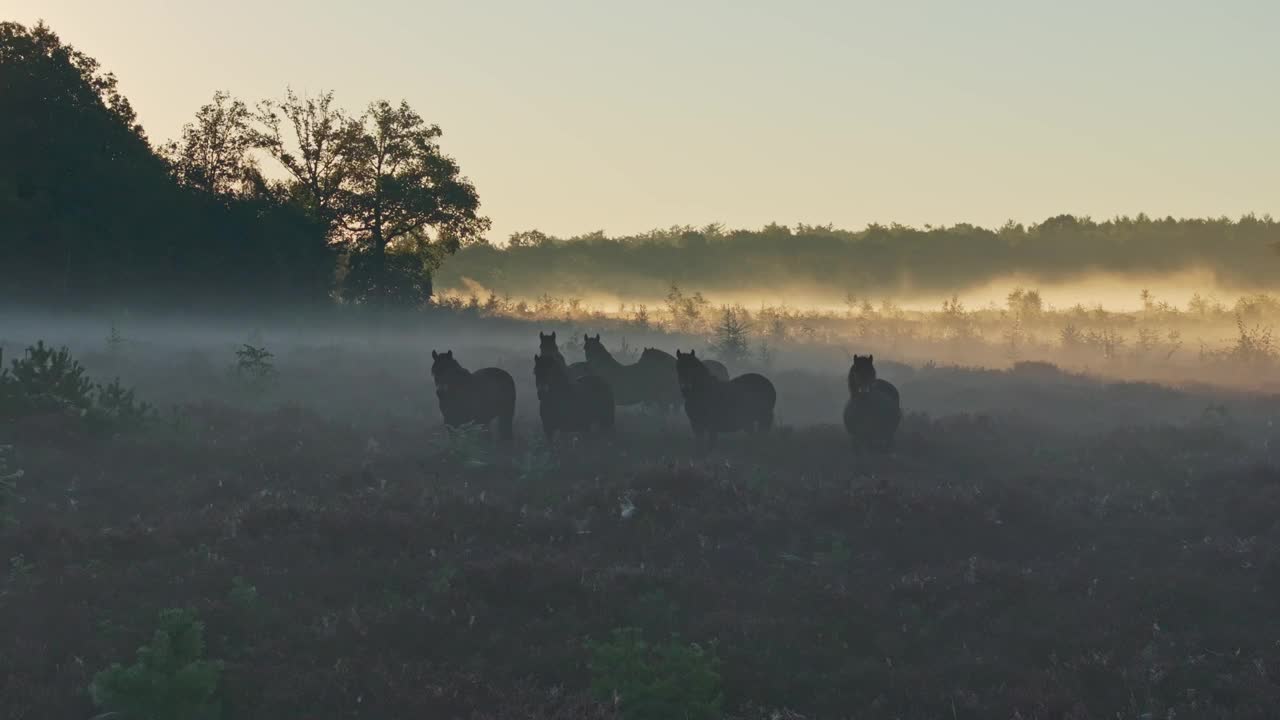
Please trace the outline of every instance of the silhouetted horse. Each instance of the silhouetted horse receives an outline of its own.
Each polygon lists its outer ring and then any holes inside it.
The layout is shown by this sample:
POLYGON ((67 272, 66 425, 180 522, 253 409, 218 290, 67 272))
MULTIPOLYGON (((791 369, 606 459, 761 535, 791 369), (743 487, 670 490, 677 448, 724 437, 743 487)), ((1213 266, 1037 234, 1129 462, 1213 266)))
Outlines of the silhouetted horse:
POLYGON ((431 370, 441 411, 446 427, 454 428, 470 423, 488 427, 493 421, 497 421, 497 436, 500 442, 509 442, 512 438, 512 428, 516 394, 514 381, 507 371, 491 367, 471 372, 462 367, 453 356, 452 350, 441 353, 432 350, 433 364, 431 370))
POLYGON ((684 399, 685 410, 696 438, 701 442, 705 437, 709 447, 714 447, 717 433, 739 431, 766 431, 772 427, 776 402, 776 390, 768 379, 758 373, 748 373, 726 381, 716 378, 702 361, 698 360, 695 350, 685 354, 677 350, 676 357, 680 390, 684 399))
POLYGON ((856 447, 891 448, 902 417, 899 392, 893 384, 877 377, 872 355, 864 356, 855 355, 847 380, 850 395, 844 410, 844 424, 856 447))
MULTIPOLYGON (((660 364, 669 368, 674 378, 676 362, 675 357, 659 349, 645 347, 638 361, 638 364, 660 364)), ((713 375, 724 382, 729 380, 729 374, 727 368, 721 362, 709 359, 701 361, 713 375)))
POLYGON ((534 355, 534 373, 539 401, 539 409, 543 430, 549 444, 553 441, 557 432, 583 432, 596 429, 610 433, 614 430, 614 400, 608 383, 602 378, 591 374, 578 378, 571 378, 565 367, 552 355, 534 355))
POLYGON ((624 406, 644 403, 668 407, 675 407, 680 401, 679 388, 669 365, 665 365, 659 358, 652 362, 638 362, 627 366, 614 358, 601 342, 598 333, 594 338, 584 335, 584 349, 587 365, 591 373, 605 379, 611 387, 615 404, 624 406))
POLYGON ((548 356, 557 360, 567 371, 571 377, 581 377, 589 372, 586 362, 577 362, 570 364, 559 350, 556 339, 556 331, 549 334, 539 333, 540 339, 539 352, 543 357, 548 356))

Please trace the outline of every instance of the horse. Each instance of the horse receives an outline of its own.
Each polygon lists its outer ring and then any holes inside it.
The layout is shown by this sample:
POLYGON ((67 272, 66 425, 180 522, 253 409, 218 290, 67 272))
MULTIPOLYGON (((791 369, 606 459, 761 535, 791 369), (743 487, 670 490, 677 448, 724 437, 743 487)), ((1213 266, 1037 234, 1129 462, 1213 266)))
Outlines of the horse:
POLYGON ((571 377, 579 377, 588 373, 587 362, 568 363, 558 347, 555 331, 545 334, 539 331, 539 353, 544 356, 549 356, 557 360, 568 372, 571 377))
POLYGON ((539 402, 539 409, 543 430, 547 441, 550 445, 558 432, 583 432, 595 429, 611 434, 614 429, 615 414, 614 401, 610 387, 604 379, 590 374, 578 378, 571 377, 561 362, 551 355, 534 355, 534 374, 539 402))
MULTIPOLYGON (((669 367, 674 377, 676 361, 675 357, 660 349, 645 347, 638 361, 638 364, 658 364, 669 367)), ((722 381, 726 381, 730 379, 728 371, 724 364, 715 360, 707 359, 701 361, 713 375, 722 381)))
POLYGON ((862 356, 855 355, 847 377, 849 396, 843 415, 844 424, 856 447, 891 448, 902 417, 899 392, 893 384, 877 377, 872 355, 862 356))
POLYGON ((661 362, 642 362, 626 365, 615 359, 603 345, 598 334, 593 338, 584 334, 584 348, 587 366, 590 372, 603 378, 611 388, 615 403, 622 406, 644 403, 673 408, 680 400, 678 385, 668 366, 661 362))
POLYGON ((717 433, 739 431, 766 431, 772 428, 777 395, 773 383, 761 374, 748 373, 726 381, 715 377, 704 363, 696 357, 696 350, 685 354, 678 350, 676 356, 679 385, 684 401, 684 407, 696 439, 700 442, 705 438, 709 447, 714 447, 717 433))
POLYGON ((446 426, 452 429, 471 423, 487 427, 496 420, 498 441, 506 443, 511 441, 516 395, 514 380, 506 370, 490 367, 471 372, 462 367, 454 357, 452 349, 440 354, 433 349, 431 371, 441 412, 446 426))

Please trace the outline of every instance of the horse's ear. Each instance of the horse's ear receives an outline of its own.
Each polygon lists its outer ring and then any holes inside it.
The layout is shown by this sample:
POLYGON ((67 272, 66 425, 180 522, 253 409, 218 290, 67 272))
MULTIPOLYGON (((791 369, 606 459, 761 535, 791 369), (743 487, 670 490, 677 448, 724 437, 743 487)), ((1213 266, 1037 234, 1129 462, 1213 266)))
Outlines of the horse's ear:
POLYGON ((596 341, 599 342, 601 338, 601 336, 598 332, 595 338, 596 341))
POLYGON ((556 340, 556 331, 552 331, 549 336, 549 337, 552 341, 556 340))
POLYGON ((453 357, 453 352, 450 348, 450 350, 446 351, 445 356, 451 358, 453 357))
POLYGON ((869 363, 873 362, 873 355, 869 354, 867 357, 868 364, 869 363))
POLYGON ((696 348, 695 350, 691 350, 689 354, 690 357, 696 357, 696 348))
POLYGON ((584 342, 590 341, 590 339, 591 339, 589 335, 584 333, 584 342))
POLYGON ((433 360, 438 359, 439 356, 436 350, 433 349, 431 353, 432 355, 433 360))

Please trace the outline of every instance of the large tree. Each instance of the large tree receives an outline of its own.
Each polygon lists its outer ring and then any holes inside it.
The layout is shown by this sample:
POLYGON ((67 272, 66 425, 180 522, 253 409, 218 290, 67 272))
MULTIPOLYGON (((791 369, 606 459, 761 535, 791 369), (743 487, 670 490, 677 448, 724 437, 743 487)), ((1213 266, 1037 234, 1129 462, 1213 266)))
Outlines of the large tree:
POLYGON ((151 150, 127 100, 119 94, 115 77, 100 70, 97 61, 65 44, 43 23, 30 28, 14 22, 0 23, 0 199, 0 237, 0 295, 37 301, 70 301, 89 292, 99 292, 137 276, 133 258, 145 254, 157 241, 146 220, 155 218, 151 204, 164 195, 168 183, 163 164, 151 150))
POLYGON ((333 105, 331 92, 312 98, 300 98, 289 91, 284 100, 262 103, 258 117, 262 127, 258 140, 293 178, 294 193, 329 226, 331 239, 343 248, 347 257, 343 294, 352 301, 372 303, 418 304, 431 296, 431 275, 446 255, 482 238, 490 222, 478 214, 479 200, 474 186, 461 174, 457 163, 439 149, 440 127, 428 124, 406 103, 376 102, 355 119, 333 105))
POLYGON ((212 102, 201 107, 196 115, 195 122, 184 126, 181 138, 163 145, 162 150, 177 180, 187 186, 218 196, 241 196, 261 190, 265 184, 252 154, 257 138, 253 125, 253 115, 246 104, 219 90, 214 96, 212 102))

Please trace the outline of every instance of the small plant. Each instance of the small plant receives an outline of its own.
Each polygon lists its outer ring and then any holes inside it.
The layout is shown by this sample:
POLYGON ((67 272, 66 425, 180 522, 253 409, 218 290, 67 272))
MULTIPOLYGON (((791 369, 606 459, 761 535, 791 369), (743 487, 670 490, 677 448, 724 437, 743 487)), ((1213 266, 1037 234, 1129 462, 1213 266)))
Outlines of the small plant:
POLYGON ((748 356, 750 350, 748 337, 750 330, 749 318, 745 309, 735 306, 726 306, 721 309, 720 317, 714 328, 714 336, 710 348, 722 359, 729 362, 739 362, 748 356))
POLYGON ((255 586, 250 584, 242 577, 235 577, 232 582, 232 588, 228 595, 228 599, 232 607, 246 615, 251 615, 257 612, 260 607, 259 595, 255 586))
POLYGON ((642 631, 636 628, 615 629, 608 641, 587 644, 591 655, 592 691, 600 701, 613 703, 625 720, 710 720, 720 717, 723 700, 718 658, 713 651, 694 644, 684 644, 675 640, 659 644, 650 644, 644 640, 642 631))
POLYGON ((28 577, 35 568, 35 564, 27 562, 24 554, 18 554, 9 558, 9 577, 10 581, 15 583, 28 577))
POLYGON ((219 713, 215 698, 222 667, 221 662, 204 659, 204 627, 193 610, 169 609, 160 612, 159 625, 150 643, 138 649, 136 662, 127 668, 118 663, 96 674, 89 688, 90 696, 98 707, 110 712, 119 712, 131 720, 204 720, 218 717, 219 713))
POLYGON ((73 359, 66 347, 56 350, 45 346, 42 340, 27 348, 23 357, 12 361, 10 370, 0 376, 0 400, 0 411, 7 415, 53 410, 73 410, 82 414, 91 407, 93 386, 79 362, 73 359))
POLYGON ((96 385, 92 416, 97 420, 116 427, 137 427, 143 424, 154 415, 154 410, 148 403, 137 401, 133 390, 124 388, 117 378, 108 385, 96 385))
POLYGON ((237 360, 235 367, 237 375, 255 385, 264 385, 275 379, 277 373, 273 360, 274 355, 264 347, 250 344, 245 344, 235 352, 237 360))
POLYGON ((106 342, 108 352, 113 355, 118 354, 123 348, 127 341, 113 320, 110 327, 106 342))

